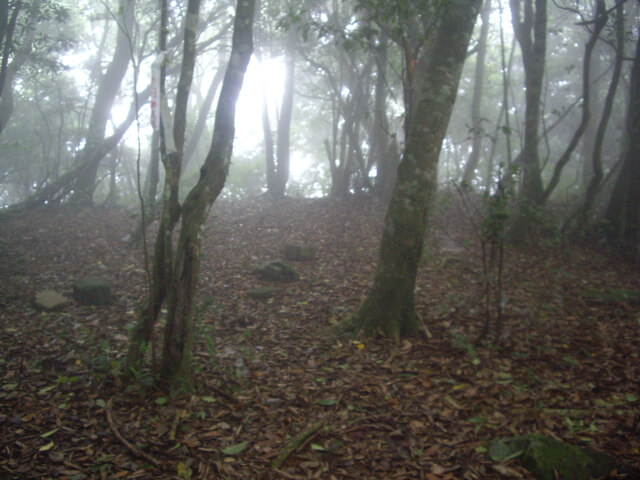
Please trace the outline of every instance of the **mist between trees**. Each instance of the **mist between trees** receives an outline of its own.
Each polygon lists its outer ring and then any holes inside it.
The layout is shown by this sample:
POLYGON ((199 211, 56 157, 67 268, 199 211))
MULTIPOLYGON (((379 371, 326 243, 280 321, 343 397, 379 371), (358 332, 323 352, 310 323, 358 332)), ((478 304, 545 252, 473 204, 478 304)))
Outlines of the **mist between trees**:
MULTIPOLYGON (((516 242, 535 232, 603 236, 630 259, 638 256, 640 173, 637 2, 517 0, 476 2, 382 2, 374 0, 306 3, 263 1, 249 17, 253 39, 237 47, 248 64, 234 74, 240 55, 231 51, 237 5, 224 2, 203 6, 195 0, 184 6, 135 0, 106 3, 42 0, 4 2, 0 14, 1 66, 0 77, 0 201, 5 211, 16 212, 53 205, 144 208, 137 236, 157 217, 165 230, 187 232, 190 208, 198 204, 196 223, 201 224, 216 197, 238 198, 265 195, 270 198, 375 195, 388 207, 373 298, 402 298, 397 316, 405 322, 382 330, 395 337, 414 329, 412 299, 416 265, 422 253, 434 199, 441 193, 457 191, 480 198, 500 198, 505 233, 516 242), (389 284, 404 290, 387 291, 389 284)), ((156 243, 155 265, 173 261, 173 246, 156 243)), ((159 308, 166 292, 159 285, 154 305, 159 308)), ((375 321, 362 327, 370 333, 381 327, 375 321)))

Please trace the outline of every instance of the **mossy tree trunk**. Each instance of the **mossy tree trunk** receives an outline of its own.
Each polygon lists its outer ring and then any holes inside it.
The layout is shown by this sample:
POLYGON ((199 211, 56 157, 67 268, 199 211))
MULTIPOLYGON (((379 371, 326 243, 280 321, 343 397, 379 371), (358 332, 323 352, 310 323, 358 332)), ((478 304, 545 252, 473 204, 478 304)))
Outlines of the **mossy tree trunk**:
MULTIPOLYGON (((409 125, 403 157, 398 168, 398 176, 386 214, 374 284, 355 317, 357 332, 366 337, 382 334, 397 339, 401 336, 417 334, 421 329, 414 303, 414 289, 417 272, 422 253, 425 231, 428 224, 430 207, 437 185, 437 166, 442 143, 455 101, 459 82, 470 38, 482 0, 452 0, 442 10, 437 29, 430 38, 434 48, 427 48, 423 56, 417 59, 415 108, 409 125)), ((432 17, 423 19, 424 23, 433 21, 432 17)))
POLYGON ((212 143, 204 163, 201 168, 199 180, 186 197, 182 209, 182 221, 173 270, 173 280, 169 289, 167 323, 165 330, 162 361, 160 371, 161 379, 172 387, 190 385, 191 373, 191 352, 193 333, 192 307, 200 265, 200 251, 204 224, 210 209, 224 186, 230 164, 235 130, 235 108, 245 74, 253 49, 252 31, 255 0, 238 0, 235 16, 231 55, 222 86, 216 112, 212 143))

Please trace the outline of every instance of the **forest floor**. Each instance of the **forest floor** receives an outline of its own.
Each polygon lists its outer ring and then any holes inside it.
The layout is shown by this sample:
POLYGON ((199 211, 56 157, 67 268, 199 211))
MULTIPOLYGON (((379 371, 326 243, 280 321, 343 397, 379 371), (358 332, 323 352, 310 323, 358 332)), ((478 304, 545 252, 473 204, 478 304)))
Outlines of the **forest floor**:
POLYGON ((263 198, 216 204, 206 228, 198 301, 198 329, 195 353, 197 392, 170 398, 154 387, 150 373, 141 371, 128 387, 119 382, 129 331, 146 288, 141 250, 130 249, 125 241, 137 218, 123 209, 33 213, 0 221, 0 479, 85 479, 463 479, 534 478, 514 460, 499 465, 487 456, 488 444, 497 438, 535 432, 608 453, 633 468, 640 468, 640 304, 596 300, 584 292, 608 289, 640 289, 640 272, 597 245, 576 246, 550 241, 534 245, 506 246, 503 284, 505 328, 500 344, 473 345, 484 318, 480 248, 463 211, 451 204, 437 215, 432 248, 423 263, 417 284, 417 305, 433 337, 400 341, 354 339, 337 335, 329 328, 360 304, 373 278, 384 207, 371 199, 271 201, 263 198), (279 258, 287 243, 317 246, 315 261, 294 263, 301 280, 284 285, 282 294, 265 301, 250 299, 245 292, 264 283, 251 274, 251 266, 279 258), (60 312, 39 312, 32 305, 36 291, 53 288, 71 299, 72 280, 90 273, 110 280, 116 299, 108 308, 72 304, 60 312))

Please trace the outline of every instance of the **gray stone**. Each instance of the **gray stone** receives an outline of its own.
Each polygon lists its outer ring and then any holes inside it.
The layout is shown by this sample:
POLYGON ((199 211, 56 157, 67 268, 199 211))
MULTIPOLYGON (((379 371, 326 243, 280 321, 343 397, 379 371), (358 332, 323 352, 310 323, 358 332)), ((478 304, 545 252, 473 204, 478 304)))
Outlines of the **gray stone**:
POLYGON ((34 300, 34 306, 38 309, 44 311, 59 311, 63 309, 71 303, 71 301, 62 295, 52 290, 44 290, 37 293, 34 300))
POLYGON ((75 299, 80 303, 84 305, 92 305, 101 306, 110 305, 112 301, 111 290, 109 282, 99 277, 93 276, 88 276, 76 280, 73 285, 73 294, 75 299))

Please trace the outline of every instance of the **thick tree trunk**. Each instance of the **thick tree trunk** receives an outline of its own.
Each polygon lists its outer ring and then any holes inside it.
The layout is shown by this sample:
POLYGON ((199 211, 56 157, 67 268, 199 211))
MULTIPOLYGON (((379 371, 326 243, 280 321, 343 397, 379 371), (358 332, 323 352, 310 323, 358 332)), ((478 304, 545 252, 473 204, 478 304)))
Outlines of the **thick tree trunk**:
POLYGON ((170 386, 191 385, 191 351, 193 335, 193 327, 192 304, 195 293, 200 264, 200 252, 202 237, 202 228, 211 207, 224 186, 230 164, 235 130, 235 111, 237 99, 241 90, 245 72, 253 50, 252 29, 255 0, 238 0, 235 17, 231 54, 218 103, 211 147, 200 172, 200 179, 186 197, 182 211, 182 222, 173 273, 173 280, 168 297, 168 309, 163 348, 163 355, 160 373, 162 379, 170 386))
POLYGON ((640 35, 637 40, 631 76, 631 87, 630 101, 627 114, 626 128, 629 144, 624 156, 622 167, 617 179, 606 211, 607 231, 610 241, 619 248, 624 255, 636 261, 640 261, 640 35))
POLYGON ((392 193, 390 204, 386 214, 377 267, 373 287, 356 314, 355 323, 359 333, 364 336, 374 336, 379 333, 396 339, 403 335, 411 335, 419 332, 420 324, 414 305, 414 289, 417 272, 422 253, 425 231, 428 224, 430 206, 437 186, 437 168, 439 155, 457 93, 458 86, 472 31, 482 0, 465 0, 453 2, 442 10, 437 29, 433 37, 433 49, 429 49, 429 62, 422 58, 417 62, 421 70, 417 72, 416 105, 409 125, 403 157, 398 169, 398 178, 392 193))

